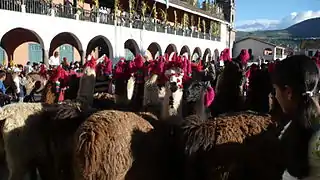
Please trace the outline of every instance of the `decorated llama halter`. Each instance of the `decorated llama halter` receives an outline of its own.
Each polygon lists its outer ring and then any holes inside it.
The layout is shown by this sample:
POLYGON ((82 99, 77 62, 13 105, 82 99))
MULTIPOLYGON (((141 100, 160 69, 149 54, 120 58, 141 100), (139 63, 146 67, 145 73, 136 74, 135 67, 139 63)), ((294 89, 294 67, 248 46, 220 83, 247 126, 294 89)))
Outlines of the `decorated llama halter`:
POLYGON ((165 71, 165 75, 168 79, 168 80, 170 83, 175 82, 180 90, 181 89, 183 88, 183 80, 184 74, 182 69, 180 68, 173 68, 175 69, 170 69, 165 71))

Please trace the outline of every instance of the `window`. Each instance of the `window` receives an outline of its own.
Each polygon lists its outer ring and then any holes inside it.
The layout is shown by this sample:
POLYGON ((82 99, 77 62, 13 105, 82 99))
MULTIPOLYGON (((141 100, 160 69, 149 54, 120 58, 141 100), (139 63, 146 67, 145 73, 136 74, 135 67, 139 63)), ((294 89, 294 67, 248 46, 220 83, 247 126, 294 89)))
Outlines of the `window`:
POLYGON ((277 59, 280 58, 278 59, 282 58, 283 50, 284 49, 276 48, 276 57, 277 59))
POLYGON ((308 56, 311 56, 309 57, 313 56, 313 51, 311 50, 309 51, 308 52, 308 56))
POLYGON ((267 49, 264 49, 264 55, 270 56, 273 55, 273 50, 269 48, 265 48, 267 49))

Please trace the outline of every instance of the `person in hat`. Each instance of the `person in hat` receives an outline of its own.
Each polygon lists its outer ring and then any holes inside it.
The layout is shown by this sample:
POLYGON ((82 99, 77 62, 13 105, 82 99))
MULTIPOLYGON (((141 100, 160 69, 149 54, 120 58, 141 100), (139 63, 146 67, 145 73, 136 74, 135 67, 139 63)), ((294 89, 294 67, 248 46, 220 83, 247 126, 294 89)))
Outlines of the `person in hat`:
POLYGON ((55 51, 57 52, 54 52, 53 57, 52 55, 49 59, 49 62, 48 62, 51 68, 54 68, 60 65, 60 63, 59 52, 55 51))

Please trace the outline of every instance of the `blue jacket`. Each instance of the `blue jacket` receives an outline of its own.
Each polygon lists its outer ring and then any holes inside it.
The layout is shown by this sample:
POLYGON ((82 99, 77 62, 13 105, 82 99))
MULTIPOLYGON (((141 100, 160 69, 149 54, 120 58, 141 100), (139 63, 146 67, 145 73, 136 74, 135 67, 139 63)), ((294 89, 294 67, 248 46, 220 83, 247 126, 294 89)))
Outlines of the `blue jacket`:
POLYGON ((3 92, 1 93, 6 94, 6 89, 3 83, 3 81, 0 81, 0 92, 3 92))

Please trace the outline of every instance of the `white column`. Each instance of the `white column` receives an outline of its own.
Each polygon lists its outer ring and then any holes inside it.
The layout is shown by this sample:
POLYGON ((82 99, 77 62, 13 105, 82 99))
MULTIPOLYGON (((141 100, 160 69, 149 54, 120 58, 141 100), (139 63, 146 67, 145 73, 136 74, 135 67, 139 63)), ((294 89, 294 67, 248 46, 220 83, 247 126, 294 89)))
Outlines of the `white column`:
POLYGON ((49 67, 48 64, 49 66, 49 49, 47 50, 43 49, 43 61, 46 66, 49 67))
POLYGON ((27 5, 23 4, 21 6, 21 11, 22 13, 26 13, 26 6, 27 5))

